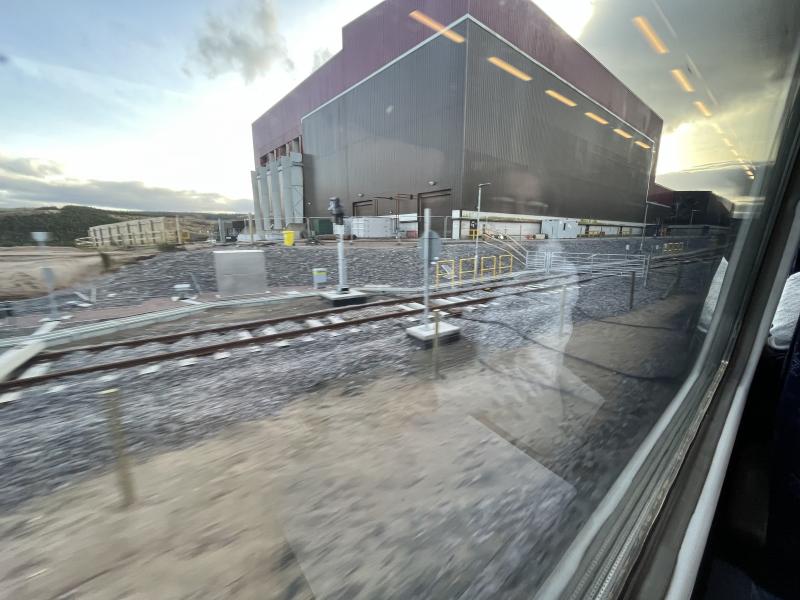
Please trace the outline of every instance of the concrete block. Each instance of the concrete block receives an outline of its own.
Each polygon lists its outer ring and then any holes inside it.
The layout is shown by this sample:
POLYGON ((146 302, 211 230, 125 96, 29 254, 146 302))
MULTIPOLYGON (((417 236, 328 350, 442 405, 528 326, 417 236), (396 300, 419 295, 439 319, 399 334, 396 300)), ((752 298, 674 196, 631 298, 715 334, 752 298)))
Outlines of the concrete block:
MULTIPOLYGON (((436 333, 435 323, 431 322, 429 323, 406 328, 406 334, 422 344, 426 347, 431 347, 436 333)), ((456 340, 460 335, 460 327, 444 321, 439 321, 438 337, 439 343, 447 343, 456 340)))
POLYGON ((346 292, 331 291, 321 292, 320 296, 330 302, 334 306, 341 306, 359 304, 365 303, 369 297, 363 292, 352 289, 346 292))

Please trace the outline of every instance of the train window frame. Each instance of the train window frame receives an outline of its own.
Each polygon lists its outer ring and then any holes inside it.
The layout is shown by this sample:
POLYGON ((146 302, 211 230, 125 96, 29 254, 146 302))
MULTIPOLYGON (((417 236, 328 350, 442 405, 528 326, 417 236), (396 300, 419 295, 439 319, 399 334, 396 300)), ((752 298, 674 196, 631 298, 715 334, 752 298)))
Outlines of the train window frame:
POLYGON ((709 329, 695 362, 676 395, 536 593, 539 598, 617 597, 648 586, 646 597, 680 598, 690 596, 717 500, 709 476, 713 457, 724 472, 730 452, 724 457, 714 452, 726 428, 738 428, 736 399, 745 396, 786 277, 800 241, 800 128, 800 68, 796 67, 783 109, 774 150, 775 162, 770 177, 761 180, 754 193, 765 199, 759 214, 746 221, 735 242, 729 269, 709 329), (684 529, 672 529, 669 537, 669 518, 677 519, 684 529), (705 491, 705 505, 699 505, 705 491))

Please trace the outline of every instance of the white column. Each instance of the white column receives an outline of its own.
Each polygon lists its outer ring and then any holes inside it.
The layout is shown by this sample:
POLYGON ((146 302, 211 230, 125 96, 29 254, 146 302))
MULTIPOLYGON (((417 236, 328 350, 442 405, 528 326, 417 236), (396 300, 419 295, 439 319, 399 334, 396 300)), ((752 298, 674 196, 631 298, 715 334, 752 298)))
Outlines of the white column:
POLYGON ((260 206, 263 222, 262 229, 266 231, 272 228, 271 211, 269 192, 269 185, 268 181, 269 175, 269 170, 265 167, 257 167, 257 180, 260 206))
POLYGON ((258 239, 263 239, 263 222, 257 176, 256 171, 251 171, 251 182, 255 219, 255 232, 258 239))
POLYGON ((273 161, 268 164, 269 172, 268 183, 269 181, 269 196, 272 208, 273 224, 273 229, 277 230, 281 230, 283 226, 281 215, 282 214, 281 203, 281 193, 277 161, 273 161))

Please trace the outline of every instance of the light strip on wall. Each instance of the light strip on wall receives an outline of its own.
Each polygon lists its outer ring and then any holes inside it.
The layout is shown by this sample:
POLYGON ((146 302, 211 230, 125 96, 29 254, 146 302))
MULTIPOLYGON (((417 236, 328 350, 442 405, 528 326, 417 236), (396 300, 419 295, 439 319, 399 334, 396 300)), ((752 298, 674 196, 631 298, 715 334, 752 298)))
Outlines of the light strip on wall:
POLYGON ((647 19, 642 16, 637 16, 632 21, 637 28, 645 38, 653 49, 658 54, 665 54, 669 52, 667 47, 657 34, 647 19))
POLYGON ((596 114, 591 112, 586 112, 585 115, 586 116, 596 122, 602 125, 607 125, 609 122, 596 114))
POLYGON ((712 114, 705 105, 702 101, 698 100, 693 102, 695 103, 694 104, 701 113, 703 116, 707 117, 707 118, 712 116, 712 114))
POLYGON ((614 133, 626 139, 629 139, 633 137, 632 135, 622 129, 616 128, 612 130, 614 131, 614 133))
POLYGON ((682 89, 688 93, 695 91, 693 87, 681 69, 672 69, 670 72, 675 80, 682 89))
POLYGON ((638 140, 634 142, 636 145, 644 149, 650 149, 651 146, 641 141, 638 140))
POLYGON ((529 81, 533 78, 528 74, 496 56, 492 56, 487 59, 490 63, 523 81, 529 81))
POLYGON ((462 43, 466 40, 464 37, 451 29, 447 29, 444 25, 418 10, 413 10, 409 15, 409 17, 439 33, 448 39, 456 43, 462 43))
POLYGON ((548 89, 545 92, 547 95, 564 104, 570 107, 573 107, 577 105, 574 101, 553 90, 548 89))

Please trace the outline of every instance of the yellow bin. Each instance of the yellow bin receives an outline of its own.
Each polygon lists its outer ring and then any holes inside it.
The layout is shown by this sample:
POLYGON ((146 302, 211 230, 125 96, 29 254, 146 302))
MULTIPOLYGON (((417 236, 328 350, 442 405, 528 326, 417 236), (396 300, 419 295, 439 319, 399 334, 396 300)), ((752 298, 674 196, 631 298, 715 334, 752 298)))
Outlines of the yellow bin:
POLYGON ((285 246, 293 246, 294 244, 295 232, 292 230, 283 230, 283 240, 285 246))

